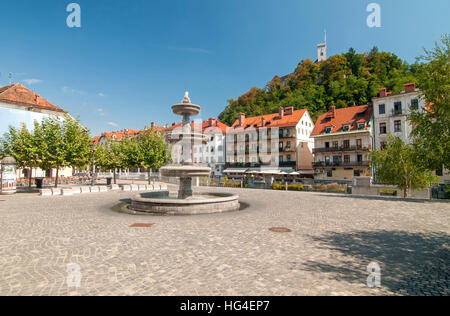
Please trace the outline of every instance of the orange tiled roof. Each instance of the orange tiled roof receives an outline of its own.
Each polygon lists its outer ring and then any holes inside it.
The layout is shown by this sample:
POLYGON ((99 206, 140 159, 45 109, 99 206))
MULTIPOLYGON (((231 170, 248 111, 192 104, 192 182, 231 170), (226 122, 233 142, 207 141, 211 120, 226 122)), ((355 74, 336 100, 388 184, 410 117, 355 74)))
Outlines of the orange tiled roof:
POLYGON ((18 83, 11 85, 0 88, 0 102, 10 103, 40 109, 64 113, 68 113, 67 112, 46 100, 39 95, 35 93, 29 89, 18 83))
MULTIPOLYGON (((199 131, 201 127, 202 132, 203 132, 207 129, 212 127, 216 127, 220 129, 223 133, 226 133, 229 126, 228 126, 220 121, 213 118, 211 118, 211 119, 203 121, 201 125, 197 123, 192 122, 191 125, 191 129, 197 131, 199 131)), ((170 131, 182 127, 182 123, 177 123, 179 124, 174 124, 171 126, 167 128, 165 128, 166 131, 170 131)))
MULTIPOLYGON (((265 127, 269 128, 274 127, 283 127, 296 126, 303 116, 307 112, 306 108, 301 110, 293 111, 292 114, 285 114, 281 119, 279 113, 265 115, 245 118, 242 128, 243 126, 245 128, 257 126, 258 127, 262 127, 262 118, 265 122, 265 127)), ((240 127, 239 119, 234 122, 233 127, 240 127)))
MULTIPOLYGON (((357 106, 345 108, 336 109, 333 115, 333 110, 326 113, 319 117, 311 134, 311 136, 316 136, 321 135, 325 133, 327 127, 333 127, 330 134, 343 132, 343 126, 350 125, 350 131, 354 131, 358 130, 357 123, 367 123, 370 121, 372 116, 372 108, 368 105, 363 105, 361 106, 357 106)), ((366 130, 369 129, 368 124, 366 124, 366 130)))
POLYGON ((105 137, 108 139, 114 139, 118 141, 122 140, 125 137, 132 137, 137 136, 140 132, 140 130, 136 130, 131 129, 127 130, 108 132, 102 133, 101 137, 105 137))

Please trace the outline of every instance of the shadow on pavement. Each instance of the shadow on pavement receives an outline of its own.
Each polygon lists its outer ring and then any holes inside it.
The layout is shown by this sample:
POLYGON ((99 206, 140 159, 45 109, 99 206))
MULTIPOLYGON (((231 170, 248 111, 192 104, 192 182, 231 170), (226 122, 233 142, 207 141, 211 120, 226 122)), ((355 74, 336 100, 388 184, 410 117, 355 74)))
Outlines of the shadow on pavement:
POLYGON ((383 288, 395 293, 406 295, 450 295, 450 235, 443 233, 434 233, 424 234, 399 231, 360 231, 352 233, 331 233, 318 237, 311 237, 314 241, 319 243, 319 247, 338 253, 336 257, 337 263, 319 262, 309 261, 302 265, 301 269, 323 273, 332 279, 345 280, 349 282, 366 284, 368 275, 367 268, 370 263, 375 262, 381 266, 381 282, 383 288))

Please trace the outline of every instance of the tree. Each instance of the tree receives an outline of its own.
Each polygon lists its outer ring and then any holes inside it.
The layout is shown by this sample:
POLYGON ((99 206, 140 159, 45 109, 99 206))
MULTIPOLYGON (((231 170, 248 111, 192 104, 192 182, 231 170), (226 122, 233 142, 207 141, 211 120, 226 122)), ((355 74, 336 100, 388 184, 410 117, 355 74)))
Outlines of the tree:
POLYGON ((137 139, 139 154, 140 166, 147 169, 148 175, 148 179, 149 185, 151 182, 151 169, 158 169, 164 166, 167 162, 169 158, 169 152, 167 146, 164 141, 163 137, 158 135, 157 133, 151 130, 144 130, 137 139))
POLYGON ((418 82, 423 94, 422 98, 425 98, 427 105, 427 111, 413 111, 410 119, 414 127, 412 135, 417 149, 417 156, 421 163, 434 170, 440 170, 444 165, 446 169, 450 169, 450 36, 446 34, 442 36, 441 44, 436 43, 434 49, 430 50, 425 49, 425 55, 418 59, 427 62, 417 69, 419 81, 418 82))
POLYGON ((58 185, 59 173, 60 169, 67 166, 66 153, 65 151, 66 145, 64 141, 64 130, 63 123, 58 117, 50 117, 43 119, 38 130, 39 138, 43 139, 39 150, 39 154, 41 159, 40 166, 42 170, 56 169, 55 184, 55 189, 58 185))
POLYGON ((432 171, 423 167, 423 165, 417 163, 415 153, 415 148, 411 145, 407 145, 398 137, 389 136, 389 141, 385 149, 375 151, 371 153, 371 159, 376 168, 376 176, 379 181, 383 183, 396 186, 401 190, 403 190, 405 199, 408 195, 409 190, 419 190, 427 188, 434 184, 438 180, 432 171))
POLYGON ((113 170, 114 180, 115 185, 117 181, 116 173, 117 169, 124 168, 125 166, 125 153, 122 152, 122 146, 118 141, 114 140, 108 140, 107 144, 101 145, 97 145, 95 151, 95 164, 99 167, 104 171, 113 170))
POLYGON ((79 121, 74 119, 69 116, 65 116, 63 123, 63 134, 65 162, 66 162, 67 166, 71 166, 73 168, 84 168, 89 165, 91 159, 92 151, 91 139, 89 130, 82 126, 79 121))
POLYGON ((2 146, 3 156, 9 155, 15 158, 17 162, 17 166, 20 168, 29 168, 29 174, 28 172, 29 182, 29 187, 31 187, 32 175, 32 169, 39 166, 39 160, 37 147, 37 143, 33 133, 29 131, 24 123, 19 130, 11 126, 9 127, 9 131, 2 140, 2 146))
POLYGON ((233 124, 238 117, 239 112, 243 112, 248 116, 276 113, 279 107, 293 106, 296 110, 304 108, 308 109, 312 118, 315 119, 326 111, 330 110, 330 106, 334 104, 339 108, 369 103, 378 93, 380 88, 385 87, 394 93, 402 92, 404 82, 416 82, 416 74, 418 69, 416 65, 410 66, 394 54, 386 52, 380 52, 375 46, 369 54, 358 54, 353 48, 344 54, 332 56, 326 61, 319 63, 315 63, 310 59, 306 59, 300 62, 292 74, 282 83, 280 78, 276 76, 262 89, 254 87, 236 99, 229 99, 228 104, 219 117, 221 121, 229 125, 233 124))

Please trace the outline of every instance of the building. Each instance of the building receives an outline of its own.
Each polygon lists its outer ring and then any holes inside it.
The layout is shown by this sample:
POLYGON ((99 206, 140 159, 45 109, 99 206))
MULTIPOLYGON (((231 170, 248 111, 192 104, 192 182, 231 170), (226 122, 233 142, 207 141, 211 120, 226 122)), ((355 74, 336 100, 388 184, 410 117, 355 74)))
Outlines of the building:
MULTIPOLYGON (((200 123, 192 122, 191 127, 191 131, 194 133, 202 134, 205 142, 194 143, 192 146, 192 155, 193 163, 201 165, 211 166, 213 175, 217 176, 221 176, 225 167, 225 142, 226 136, 229 126, 228 126, 215 118, 210 118, 200 123)), ((182 133, 182 123, 177 124, 173 122, 172 126, 165 129, 166 137, 173 134, 182 133)), ((174 146, 172 157, 175 163, 180 163, 181 154, 179 151, 180 147, 174 146)))
POLYGON ((415 83, 408 83, 403 86, 405 86, 405 91, 398 94, 393 94, 385 88, 381 88, 378 97, 373 98, 374 114, 374 129, 375 145, 376 149, 383 148, 387 141, 389 135, 398 136, 406 143, 411 145, 412 139, 411 135, 412 131, 412 126, 407 117, 411 114, 411 109, 416 109, 425 110, 425 100, 421 96, 421 91, 415 87, 415 83))
POLYGON ((372 133, 372 107, 368 105, 359 106, 337 109, 334 105, 331 110, 320 117, 317 121, 311 136, 314 140, 314 161, 315 179, 319 180, 342 181, 351 181, 354 176, 371 176, 371 168, 368 156, 372 149, 373 140, 372 133))
MULTIPOLYGON (((417 88, 415 83, 406 83, 402 92, 398 94, 393 94, 385 88, 380 88, 378 97, 373 98, 374 112, 374 131, 375 145, 376 149, 381 149, 386 145, 389 135, 395 136, 401 138, 406 144, 412 144, 413 140, 411 135, 414 128, 408 118, 412 110, 426 111, 426 101, 422 94, 421 90, 417 88)), ((442 183, 446 183, 450 182, 450 175, 449 170, 439 170, 435 173, 440 177, 442 183)))
MULTIPOLYGON (((312 164, 313 160, 312 151, 314 143, 310 136, 314 128, 314 124, 307 110, 306 109, 294 111, 294 107, 288 107, 284 108, 280 107, 278 113, 252 117, 246 117, 244 113, 240 113, 238 120, 235 122, 227 135, 226 144, 226 152, 227 168, 285 168, 284 172, 291 172, 298 171, 305 174, 312 174, 312 164)), ((233 173, 233 170, 228 169, 228 173, 233 173)))
MULTIPOLYGON (((7 127, 12 126, 19 128, 23 123, 28 129, 32 129, 35 121, 39 122, 46 118, 51 116, 62 117, 68 114, 66 111, 46 100, 36 93, 19 83, 0 88, 0 136, 9 131, 7 127)), ((52 177, 56 174, 56 170, 45 170, 35 169, 32 174, 37 177, 52 177)), ((18 178, 28 178, 30 169, 18 169, 18 178)), ((72 168, 65 168, 59 171, 60 176, 67 177, 72 175, 72 168)))
POLYGON ((100 135, 102 136, 98 136, 94 137, 94 143, 97 144, 104 145, 109 141, 111 140, 120 141, 125 138, 130 138, 138 136, 140 132, 140 130, 129 129, 125 129, 120 131, 105 132, 100 135))

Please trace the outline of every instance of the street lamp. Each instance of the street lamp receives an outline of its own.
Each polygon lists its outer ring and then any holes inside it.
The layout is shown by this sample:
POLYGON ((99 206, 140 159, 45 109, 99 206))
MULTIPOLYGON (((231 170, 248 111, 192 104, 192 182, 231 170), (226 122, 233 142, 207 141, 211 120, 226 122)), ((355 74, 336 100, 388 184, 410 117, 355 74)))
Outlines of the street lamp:
POLYGON ((94 186, 94 181, 95 165, 95 150, 96 146, 94 143, 92 146, 92 171, 91 182, 91 186, 94 186))

